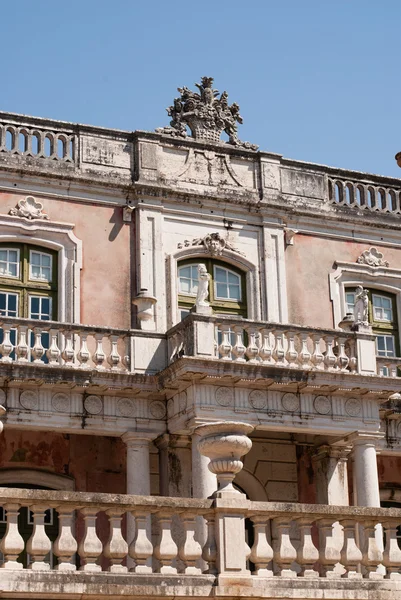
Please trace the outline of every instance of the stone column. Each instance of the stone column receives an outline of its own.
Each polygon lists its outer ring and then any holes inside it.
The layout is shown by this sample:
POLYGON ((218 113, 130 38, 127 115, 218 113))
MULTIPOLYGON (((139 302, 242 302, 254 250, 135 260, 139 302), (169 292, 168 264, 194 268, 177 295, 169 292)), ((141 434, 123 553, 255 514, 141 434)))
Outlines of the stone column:
MULTIPOLYGON (((361 434, 356 434, 352 441, 353 443, 353 485, 354 505, 366 507, 380 507, 380 497, 376 445, 378 441, 377 437, 361 434)), ((376 543, 379 549, 383 552, 383 528, 381 524, 377 524, 375 530, 376 543)), ((360 527, 358 533, 360 547, 363 547, 364 541, 363 531, 360 527)), ((385 570, 383 566, 379 564, 378 572, 383 574, 385 570)))
MULTIPOLYGON (((332 447, 325 445, 317 449, 313 459, 316 487, 316 500, 318 504, 345 506, 349 506, 349 498, 347 465, 350 448, 340 447, 332 447)), ((344 539, 343 529, 339 522, 334 522, 332 530, 332 540, 339 554, 342 548, 344 539)), ((335 568, 335 572, 341 575, 346 571, 339 563, 335 568)))
POLYGON ((191 438, 185 435, 165 434, 156 439, 155 444, 159 448, 160 482, 160 495, 165 496, 187 498, 191 498, 191 475, 192 471, 191 458, 191 438))
MULTIPOLYGON (((150 466, 149 445, 156 435, 145 432, 127 432, 122 435, 122 439, 126 445, 127 449, 126 468, 126 486, 127 494, 141 495, 150 496, 150 466)), ((127 515, 127 541, 129 545, 135 537, 135 521, 133 515, 127 515)), ((147 528, 149 539, 151 535, 151 524, 148 517, 147 528)), ((133 559, 128 559, 131 564, 133 559)))
POLYGON ((316 495, 317 503, 321 504, 345 506, 349 505, 347 464, 350 448, 339 447, 321 446, 317 451, 313 457, 316 486, 316 495))
POLYGON ((353 439, 353 448, 354 488, 354 504, 358 506, 373 507, 380 507, 380 498, 376 447, 377 439, 373 437, 359 435, 353 439))
POLYGON ((208 467, 209 463, 209 458, 199 453, 198 445, 201 439, 201 438, 197 433, 193 433, 192 438, 192 496, 195 498, 199 498, 203 499, 208 498, 217 490, 217 479, 215 474, 210 471, 208 467))

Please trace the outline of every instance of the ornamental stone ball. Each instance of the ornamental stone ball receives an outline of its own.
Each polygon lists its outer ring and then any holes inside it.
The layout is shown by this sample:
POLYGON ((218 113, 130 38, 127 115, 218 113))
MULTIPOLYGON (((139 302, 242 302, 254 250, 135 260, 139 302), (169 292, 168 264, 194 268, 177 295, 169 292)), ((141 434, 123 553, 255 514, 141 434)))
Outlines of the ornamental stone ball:
POLYGON ((180 94, 180 98, 175 98, 172 105, 166 109, 168 114, 171 118, 170 126, 156 129, 156 132, 177 137, 187 137, 187 127, 189 128, 194 139, 210 142, 219 142, 223 130, 227 135, 229 144, 249 150, 257 150, 259 146, 238 139, 238 124, 242 124, 243 120, 239 112, 240 108, 238 103, 228 104, 228 94, 224 91, 219 97, 219 91, 213 88, 213 77, 201 77, 201 84, 195 83, 200 93, 191 91, 188 87, 177 88, 180 94))

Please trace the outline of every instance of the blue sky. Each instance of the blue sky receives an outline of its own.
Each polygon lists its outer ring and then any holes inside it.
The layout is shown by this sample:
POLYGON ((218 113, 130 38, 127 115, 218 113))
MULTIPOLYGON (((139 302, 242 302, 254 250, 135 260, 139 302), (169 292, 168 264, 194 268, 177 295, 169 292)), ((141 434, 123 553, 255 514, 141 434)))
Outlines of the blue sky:
POLYGON ((214 76, 216 89, 228 91, 230 101, 239 103, 245 124, 240 129, 240 138, 259 144, 261 149, 276 152, 291 158, 398 177, 401 173, 394 160, 394 154, 401 149, 401 34, 401 0, 250 0, 154 1, 118 0, 70 0, 66 2, 43 0, 2 0, 2 45, 0 110, 125 129, 152 129, 169 123, 164 109, 172 102, 178 85, 190 87, 204 75, 214 76))

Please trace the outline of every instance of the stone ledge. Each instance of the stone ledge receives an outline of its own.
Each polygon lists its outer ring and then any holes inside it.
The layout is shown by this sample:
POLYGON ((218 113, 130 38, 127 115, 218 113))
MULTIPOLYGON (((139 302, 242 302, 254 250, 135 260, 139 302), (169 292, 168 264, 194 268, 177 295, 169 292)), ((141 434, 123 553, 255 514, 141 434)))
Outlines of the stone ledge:
POLYGON ((0 598, 35 598, 42 600, 58 598, 73 600, 106 596, 111 600, 118 600, 122 596, 126 598, 149 598, 172 597, 189 598, 193 597, 262 598, 269 600, 277 600, 282 599, 297 600, 398 600, 401 596, 401 581, 382 580, 378 581, 337 579, 333 580, 318 579, 314 580, 300 578, 290 579, 276 577, 272 578, 262 578, 252 577, 240 581, 235 578, 225 577, 227 584, 214 586, 215 580, 214 576, 204 575, 193 576, 187 575, 172 575, 152 574, 148 575, 99 573, 93 574, 78 572, 69 573, 14 571, 2 570, 0 578, 0 598))

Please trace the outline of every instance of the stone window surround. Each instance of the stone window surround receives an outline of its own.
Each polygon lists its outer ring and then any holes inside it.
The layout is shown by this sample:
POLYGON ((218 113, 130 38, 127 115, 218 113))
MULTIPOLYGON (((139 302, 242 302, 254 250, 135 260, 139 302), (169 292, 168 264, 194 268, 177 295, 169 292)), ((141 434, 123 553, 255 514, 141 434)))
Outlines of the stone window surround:
POLYGON ((26 469, 20 468, 11 469, 7 468, 0 470, 0 486, 12 484, 38 485, 52 490, 67 491, 75 491, 75 481, 69 476, 52 473, 38 469, 26 469))
MULTIPOLYGON (((224 250, 223 255, 216 258, 220 261, 226 262, 228 269, 230 264, 242 271, 245 275, 247 306, 247 319, 259 320, 261 318, 260 313, 260 286, 258 268, 248 260, 232 251, 228 250, 224 250)), ((210 258, 210 254, 197 247, 181 250, 169 256, 167 280, 168 280, 168 295, 169 299, 168 306, 168 318, 169 328, 180 321, 178 306, 178 263, 183 260, 192 259, 201 261, 206 258, 210 258)))
POLYGON ((38 220, 28 221, 19 217, 7 215, 0 215, 0 244, 15 243, 31 244, 57 251, 58 255, 58 321, 80 323, 80 271, 82 267, 82 243, 73 232, 74 224, 38 220))
POLYGON ((357 285, 394 294, 396 301, 398 322, 401 323, 401 270, 387 267, 374 267, 364 264, 341 262, 335 262, 336 270, 329 275, 330 298, 333 305, 333 327, 337 328, 347 311, 346 307, 345 292, 345 287, 356 287, 357 285))

